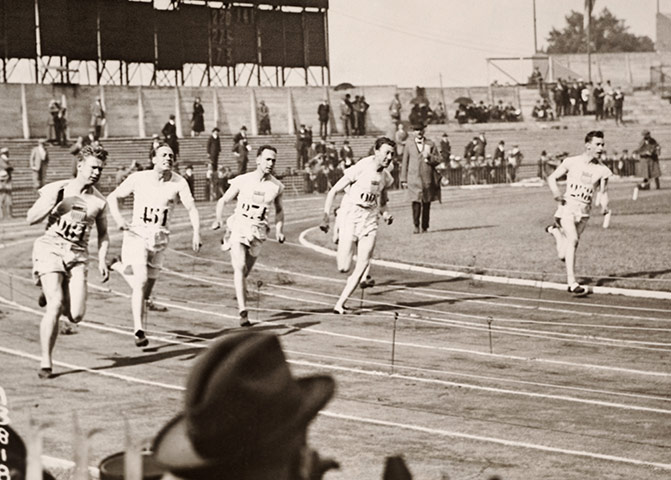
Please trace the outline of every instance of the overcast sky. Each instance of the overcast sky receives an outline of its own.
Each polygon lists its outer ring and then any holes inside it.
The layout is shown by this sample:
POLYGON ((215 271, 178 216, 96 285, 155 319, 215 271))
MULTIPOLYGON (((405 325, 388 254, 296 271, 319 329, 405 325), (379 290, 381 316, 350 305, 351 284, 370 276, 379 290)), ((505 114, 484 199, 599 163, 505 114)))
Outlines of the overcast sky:
MULTIPOLYGON (((441 72, 444 86, 487 85, 487 57, 530 56, 534 50, 533 21, 533 0, 330 0, 329 17, 329 35, 332 85, 346 81, 358 85, 439 86, 441 72)), ((605 6, 619 18, 624 19, 631 33, 650 36, 655 41, 657 0, 596 0, 594 11, 597 15, 605 6)), ((562 29, 565 24, 564 17, 572 10, 583 11, 585 0, 536 0, 537 34, 539 49, 545 47, 548 33, 554 27, 562 29)), ((505 70, 517 77, 530 74, 530 65, 517 62, 496 62, 505 70)), ((505 81, 505 77, 493 67, 489 67, 489 78, 505 81)), ((671 0, 659 0, 661 12, 671 12, 671 0)))

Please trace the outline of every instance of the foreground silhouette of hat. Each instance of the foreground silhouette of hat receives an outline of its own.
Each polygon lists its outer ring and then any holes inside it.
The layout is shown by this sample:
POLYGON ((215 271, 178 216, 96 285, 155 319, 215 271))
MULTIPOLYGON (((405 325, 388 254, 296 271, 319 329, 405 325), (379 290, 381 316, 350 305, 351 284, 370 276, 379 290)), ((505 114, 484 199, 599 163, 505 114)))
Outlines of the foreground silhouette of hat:
POLYGON ((308 424, 332 397, 335 389, 335 383, 331 376, 313 376, 295 379, 291 374, 277 336, 254 332, 245 332, 228 336, 214 344, 196 363, 188 378, 183 411, 164 426, 155 438, 153 448, 156 460, 167 469, 176 472, 211 468, 233 467, 265 458, 280 459, 290 453, 296 442, 292 441, 302 437, 308 424))

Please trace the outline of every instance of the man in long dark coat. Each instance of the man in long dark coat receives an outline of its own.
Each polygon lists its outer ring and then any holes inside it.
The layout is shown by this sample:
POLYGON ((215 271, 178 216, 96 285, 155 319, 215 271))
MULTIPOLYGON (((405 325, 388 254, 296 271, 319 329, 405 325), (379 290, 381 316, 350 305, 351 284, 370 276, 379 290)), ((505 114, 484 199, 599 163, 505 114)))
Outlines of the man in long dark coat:
POLYGON ((403 155, 401 175, 401 185, 407 188, 407 196, 412 205, 414 229, 414 233, 426 232, 429 228, 430 218, 430 206, 432 201, 441 200, 440 175, 436 172, 435 167, 440 161, 438 150, 432 141, 424 137, 424 128, 421 124, 415 127, 413 137, 407 141, 403 155))

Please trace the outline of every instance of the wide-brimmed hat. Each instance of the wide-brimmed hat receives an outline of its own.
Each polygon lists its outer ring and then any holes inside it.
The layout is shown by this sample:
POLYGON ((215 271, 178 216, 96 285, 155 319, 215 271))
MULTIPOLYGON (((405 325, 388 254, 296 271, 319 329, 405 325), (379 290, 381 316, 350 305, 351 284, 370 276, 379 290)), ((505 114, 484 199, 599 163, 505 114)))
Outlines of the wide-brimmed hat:
POLYGON ((164 426, 155 438, 153 448, 156 460, 167 469, 175 472, 214 467, 236 466, 262 456, 268 458, 271 451, 273 460, 286 457, 298 437, 302 437, 308 424, 332 397, 335 390, 335 383, 331 376, 315 376, 296 378, 292 376, 277 336, 254 332, 245 332, 228 336, 215 344, 200 358, 190 373, 187 383, 184 410, 164 426))

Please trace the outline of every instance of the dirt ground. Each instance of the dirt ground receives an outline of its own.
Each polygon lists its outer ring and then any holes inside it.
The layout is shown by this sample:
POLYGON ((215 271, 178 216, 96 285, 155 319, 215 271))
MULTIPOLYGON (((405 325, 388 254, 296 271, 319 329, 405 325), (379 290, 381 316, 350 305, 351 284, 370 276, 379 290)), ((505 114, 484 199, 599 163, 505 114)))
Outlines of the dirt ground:
MULTIPOLYGON (((502 479, 662 479, 671 477, 671 318, 668 301, 594 295, 579 299, 562 292, 509 286, 375 268, 376 287, 350 298, 353 315, 339 316, 330 313, 346 277, 336 272, 334 259, 298 245, 298 234, 319 222, 322 196, 286 201, 288 243, 267 242, 249 282, 254 329, 278 333, 296 376, 331 373, 339 383, 336 396, 311 426, 310 441, 322 454, 340 460, 341 470, 327 474, 330 479, 381 478, 385 456, 402 453, 416 479, 486 479, 498 474, 502 479)), ((0 385, 6 391, 11 419, 18 431, 27 432, 31 419, 44 427, 44 453, 56 458, 72 459, 72 419, 75 412, 83 430, 92 431, 89 465, 123 448, 125 420, 137 438, 149 441, 162 425, 180 411, 186 377, 195 359, 213 340, 239 329, 228 256, 219 250, 219 236, 203 227, 205 248, 195 256, 188 250, 190 235, 184 212, 178 208, 173 224, 172 250, 156 289, 156 299, 170 310, 149 315, 150 346, 140 350, 133 344, 127 286, 117 274, 103 288, 92 264, 87 317, 76 335, 59 337, 55 352, 57 378, 44 382, 36 376, 39 360, 37 289, 29 283, 31 242, 41 229, 6 223, 0 251, 0 385)), ((400 195, 395 193, 397 232, 381 230, 377 258, 385 258, 392 243, 404 244, 404 260, 421 262, 423 254, 437 255, 436 249, 423 243, 444 234, 447 253, 457 232, 446 231, 436 206, 434 234, 409 236, 409 218, 400 195)), ((486 200, 480 191, 448 193, 446 208, 459 202, 476 206, 488 202, 491 215, 479 220, 494 230, 504 229, 507 216, 494 214, 503 201, 518 201, 522 190, 501 189, 486 200)), ((519 259, 518 270, 536 270, 533 260, 553 253, 542 237, 517 246, 532 253, 519 259)), ((212 219, 212 205, 199 207, 204 218, 212 219)), ((121 238, 115 233, 112 248, 118 253, 121 238)), ((668 224, 655 227, 668 235, 668 224)), ((597 235, 594 228, 585 237, 597 235)))

